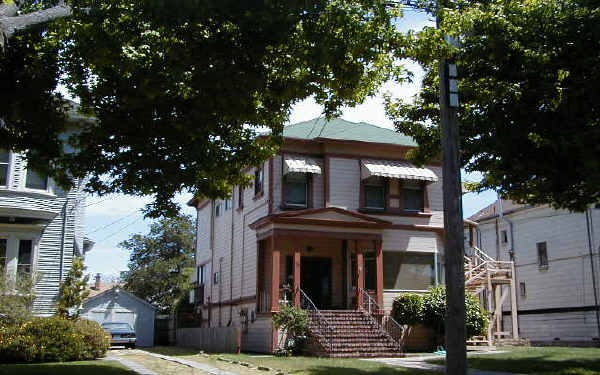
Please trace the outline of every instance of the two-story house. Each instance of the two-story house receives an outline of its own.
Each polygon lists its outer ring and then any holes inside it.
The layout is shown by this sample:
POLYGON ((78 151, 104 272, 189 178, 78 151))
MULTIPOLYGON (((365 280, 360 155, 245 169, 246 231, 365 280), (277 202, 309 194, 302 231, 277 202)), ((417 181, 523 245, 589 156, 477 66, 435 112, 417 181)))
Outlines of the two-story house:
MULTIPOLYGON (((390 311, 394 297, 405 291, 425 291, 440 281, 443 261, 443 213, 441 167, 438 163, 419 168, 407 161, 404 155, 417 145, 411 138, 391 130, 364 123, 354 123, 339 119, 329 121, 317 119, 284 127, 284 143, 279 153, 258 168, 247 169, 254 177, 253 185, 246 188, 235 187, 229 200, 192 199, 188 204, 197 208, 196 298, 207 327, 239 326, 243 328, 242 351, 274 352, 279 346, 278 330, 273 327, 272 314, 278 311, 281 301, 288 301, 311 311, 312 329, 322 331, 314 335, 327 336, 324 331, 343 320, 358 321, 363 318, 350 314, 367 305, 380 313, 390 311)), ((376 338, 365 339, 348 350, 340 338, 330 337, 320 347, 321 354, 340 355, 352 351, 366 355, 390 354, 387 346, 379 351, 376 338)))
MULTIPOLYGON (((52 179, 46 177, 27 167, 26 162, 20 154, 0 150, 0 268, 12 279, 18 275, 35 273, 39 279, 36 289, 36 298, 33 308, 33 314, 45 316, 54 314, 59 296, 59 286, 70 269, 74 256, 81 256, 92 247, 93 243, 83 237, 85 196, 83 189, 83 181, 79 181, 76 189, 65 191, 56 185, 52 179)), ((74 123, 83 119, 73 113, 70 118, 74 123)))
MULTIPOLYGON (((600 261, 599 257, 600 237, 600 208, 591 208, 585 213, 575 213, 564 210, 557 210, 547 206, 530 206, 518 204, 508 200, 497 201, 474 214, 470 219, 478 223, 476 240, 479 248, 495 259, 503 261, 514 261, 515 270, 518 325, 521 337, 527 338, 534 342, 560 344, 598 344, 600 339, 600 315, 598 306, 600 295, 600 261)), ((511 327, 510 305, 504 304, 504 327, 511 327)))

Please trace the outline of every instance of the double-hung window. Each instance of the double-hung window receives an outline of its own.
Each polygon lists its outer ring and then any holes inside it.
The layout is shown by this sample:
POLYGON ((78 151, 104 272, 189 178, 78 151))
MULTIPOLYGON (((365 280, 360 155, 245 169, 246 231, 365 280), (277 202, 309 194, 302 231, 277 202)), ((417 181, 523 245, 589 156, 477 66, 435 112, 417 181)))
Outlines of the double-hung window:
POLYGON ((303 208, 308 207, 309 178, 307 173, 293 172, 294 173, 289 173, 284 176, 284 190, 285 204, 286 206, 303 208))
POLYGON ((32 240, 19 240, 18 254, 17 273, 19 275, 26 275, 30 274, 32 270, 32 266, 33 242, 32 240))
POLYGON ((6 238, 2 238, 1 240, 0 238, 0 271, 1 273, 5 269, 6 265, 7 251, 7 240, 6 238))
POLYGON ((255 196, 257 196, 263 193, 264 183, 264 172, 262 167, 260 167, 255 170, 254 175, 254 190, 255 196))
POLYGON ((385 210, 386 206, 386 182, 384 178, 376 176, 372 176, 365 180, 364 181, 364 198, 365 208, 370 209, 381 210, 385 210))
POLYGON ((541 242, 536 244, 537 248, 538 260, 538 266, 540 269, 544 269, 548 268, 549 264, 548 261, 547 246, 546 242, 541 242))
POLYGON ((29 189, 42 190, 47 190, 48 186, 48 178, 39 173, 32 169, 27 169, 25 187, 29 189))
POLYGON ((0 150, 0 186, 2 186, 7 187, 8 185, 10 165, 10 153, 5 150, 0 150))
POLYGON ((424 211, 424 191, 422 183, 418 181, 404 181, 402 187, 402 192, 404 200, 404 207, 403 207, 405 211, 420 212, 424 211))

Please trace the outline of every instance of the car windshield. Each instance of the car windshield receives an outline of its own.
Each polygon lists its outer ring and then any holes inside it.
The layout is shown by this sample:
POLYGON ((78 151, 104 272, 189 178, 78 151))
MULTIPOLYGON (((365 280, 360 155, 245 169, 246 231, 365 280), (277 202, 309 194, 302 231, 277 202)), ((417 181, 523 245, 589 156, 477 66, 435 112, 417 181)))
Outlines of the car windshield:
POLYGON ((103 328, 108 329, 131 330, 132 329, 130 325, 127 323, 103 323, 102 326, 103 328))

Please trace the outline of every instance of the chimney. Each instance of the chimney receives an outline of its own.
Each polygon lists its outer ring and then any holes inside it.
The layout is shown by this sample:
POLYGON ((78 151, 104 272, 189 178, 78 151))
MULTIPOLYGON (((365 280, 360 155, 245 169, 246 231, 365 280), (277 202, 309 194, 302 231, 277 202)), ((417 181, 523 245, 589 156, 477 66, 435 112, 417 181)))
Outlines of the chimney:
POLYGON ((97 273, 95 277, 95 283, 94 287, 97 291, 98 290, 100 289, 101 275, 100 273, 97 273))

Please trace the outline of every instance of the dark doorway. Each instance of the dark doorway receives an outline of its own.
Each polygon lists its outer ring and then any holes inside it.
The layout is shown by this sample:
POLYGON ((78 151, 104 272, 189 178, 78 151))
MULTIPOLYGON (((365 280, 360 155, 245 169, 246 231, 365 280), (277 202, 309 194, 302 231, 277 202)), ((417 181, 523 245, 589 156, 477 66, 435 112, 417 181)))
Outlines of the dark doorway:
POLYGON ((302 257, 301 262, 301 287, 318 309, 329 309, 331 306, 332 274, 332 262, 331 258, 310 257, 302 257))

